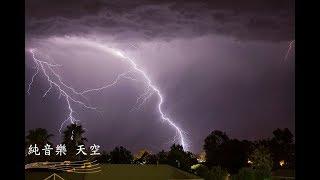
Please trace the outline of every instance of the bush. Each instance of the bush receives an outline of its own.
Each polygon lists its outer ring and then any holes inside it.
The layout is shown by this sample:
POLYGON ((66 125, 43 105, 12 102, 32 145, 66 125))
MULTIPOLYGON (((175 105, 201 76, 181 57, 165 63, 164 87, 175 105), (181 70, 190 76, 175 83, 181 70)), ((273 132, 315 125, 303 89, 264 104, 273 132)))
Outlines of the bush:
POLYGON ((270 175, 265 170, 259 169, 245 168, 241 168, 238 173, 237 175, 233 175, 231 179, 234 180, 268 180, 270 179, 270 175))
POLYGON ((203 178, 206 178, 209 172, 208 166, 207 168, 205 165, 199 164, 195 164, 197 165, 193 165, 191 168, 195 174, 203 178))
POLYGON ((211 168, 208 172, 207 177, 206 175, 205 180, 225 180, 228 174, 228 172, 224 169, 223 169, 219 166, 215 166, 211 168))
POLYGON ((241 168, 238 173, 237 178, 239 180, 255 180, 255 171, 253 169, 249 168, 241 168))
POLYGON ((228 172, 224 169, 223 169, 219 166, 215 166, 210 169, 207 167, 201 164, 196 164, 191 167, 192 170, 193 168, 194 173, 199 176, 205 179, 206 180, 225 180, 228 174, 228 172))
POLYGON ((272 160, 271 155, 268 149, 263 146, 261 146, 259 147, 253 151, 250 157, 250 159, 253 163, 252 164, 252 168, 254 169, 255 175, 255 179, 258 180, 270 179, 271 175, 272 166, 273 164, 272 160))
POLYGON ((271 179, 271 174, 269 170, 267 169, 256 169, 255 172, 255 176, 256 180, 267 180, 271 179))

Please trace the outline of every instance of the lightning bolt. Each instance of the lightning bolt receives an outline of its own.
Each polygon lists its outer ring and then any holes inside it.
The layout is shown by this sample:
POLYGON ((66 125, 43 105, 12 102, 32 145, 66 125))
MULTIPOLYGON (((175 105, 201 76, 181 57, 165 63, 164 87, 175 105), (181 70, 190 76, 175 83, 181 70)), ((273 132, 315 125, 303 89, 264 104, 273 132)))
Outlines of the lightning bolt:
POLYGON ((44 96, 54 87, 56 87, 60 93, 59 96, 61 95, 65 97, 67 104, 69 112, 68 116, 65 121, 61 124, 60 131, 65 123, 68 121, 75 124, 78 120, 74 117, 75 111, 73 110, 71 102, 78 104, 85 108, 90 109, 96 110, 96 108, 88 105, 82 101, 77 99, 72 98, 75 96, 80 97, 86 99, 85 95, 92 92, 101 91, 108 88, 115 86, 119 83, 121 79, 126 79, 135 81, 139 81, 137 78, 133 77, 134 75, 142 77, 141 81, 145 84, 145 89, 143 93, 137 98, 136 103, 132 110, 136 110, 144 104, 152 95, 156 94, 158 98, 157 110, 159 114, 161 120, 171 126, 176 132, 176 134, 173 141, 176 142, 178 141, 182 146, 184 150, 188 150, 189 146, 186 140, 185 136, 185 132, 164 113, 163 108, 164 99, 162 94, 160 90, 151 80, 151 79, 144 70, 137 65, 134 60, 125 55, 122 51, 107 46, 94 41, 86 40, 81 42, 91 47, 94 47, 108 53, 110 53, 118 57, 125 62, 130 66, 130 70, 126 72, 119 74, 111 83, 107 83, 101 87, 83 90, 84 91, 76 91, 75 89, 63 82, 61 77, 54 71, 54 67, 59 66, 55 64, 51 64, 45 61, 40 60, 36 58, 35 51, 34 49, 30 50, 32 54, 33 60, 35 64, 36 71, 32 77, 30 82, 29 87, 27 92, 29 93, 30 89, 35 77, 41 72, 47 79, 50 85, 49 89, 45 92, 44 96), (48 69, 51 73, 52 77, 47 73, 48 69))
POLYGON ((111 48, 111 52, 112 51, 121 58, 130 64, 133 69, 143 77, 148 88, 147 89, 147 93, 143 93, 146 94, 141 96, 137 99, 137 102, 140 98, 144 97, 142 103, 143 104, 148 98, 152 96, 153 93, 155 93, 158 97, 159 99, 158 106, 157 108, 161 119, 166 122, 175 129, 178 135, 180 140, 180 144, 183 146, 184 150, 188 150, 188 146, 186 142, 185 143, 184 133, 169 117, 168 118, 164 112, 163 113, 162 107, 164 100, 163 96, 160 91, 158 87, 154 84, 152 82, 148 75, 140 68, 138 66, 132 59, 124 55, 121 51, 111 48), (154 92, 149 93, 149 89, 150 89, 154 92))
POLYGON ((59 131, 61 134, 61 130, 66 122, 69 121, 73 124, 80 120, 77 120, 74 115, 76 113, 73 108, 72 103, 81 105, 83 107, 87 109, 96 110, 98 109, 95 107, 93 107, 82 101, 73 97, 77 95, 83 96, 73 88, 65 84, 60 76, 54 69, 54 67, 61 66, 61 65, 54 64, 38 59, 36 53, 37 55, 37 51, 36 49, 32 49, 28 51, 32 54, 32 58, 35 65, 36 70, 31 79, 30 84, 29 82, 27 93, 30 94, 30 91, 35 78, 40 72, 45 77, 50 86, 49 86, 48 90, 44 93, 43 97, 45 97, 50 90, 54 87, 59 91, 59 98, 61 95, 64 97, 67 104, 68 114, 67 118, 63 121, 60 127, 59 131))
POLYGON ((288 49, 284 58, 284 60, 285 62, 288 58, 290 52, 291 52, 293 44, 295 43, 295 40, 294 40, 290 41, 290 42, 288 46, 288 49))

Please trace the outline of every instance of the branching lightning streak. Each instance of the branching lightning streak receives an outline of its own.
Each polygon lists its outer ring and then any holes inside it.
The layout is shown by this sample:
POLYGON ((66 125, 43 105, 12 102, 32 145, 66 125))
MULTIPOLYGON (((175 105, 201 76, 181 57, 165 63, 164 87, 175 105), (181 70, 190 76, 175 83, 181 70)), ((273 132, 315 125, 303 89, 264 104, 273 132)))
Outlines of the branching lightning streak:
POLYGON ((295 40, 294 40, 290 41, 290 42, 288 46, 288 49, 284 58, 284 61, 286 61, 288 57, 290 52, 291 52, 292 47, 295 42, 295 40))
POLYGON ((69 110, 68 116, 63 122, 60 127, 59 132, 61 132, 61 130, 64 124, 69 120, 72 124, 77 122, 78 120, 74 117, 75 111, 73 110, 71 102, 78 104, 85 108, 93 110, 97 110, 97 108, 92 106, 88 105, 80 100, 75 99, 71 96, 74 95, 82 95, 73 88, 69 86, 64 83, 59 75, 54 71, 53 67, 60 66, 60 65, 53 64, 40 60, 36 57, 36 50, 31 48, 30 52, 32 55, 33 62, 35 63, 36 71, 33 75, 29 84, 27 92, 30 94, 30 90, 36 76, 41 72, 45 77, 49 83, 50 86, 48 90, 44 93, 43 97, 45 97, 50 90, 51 90, 53 86, 56 87, 59 92, 59 97, 64 95, 68 108, 68 112, 69 110), (65 89, 70 89, 73 94, 68 93, 65 89))
POLYGON ((71 102, 77 103, 86 108, 96 110, 96 108, 88 105, 80 100, 74 99, 73 96, 80 96, 86 100, 85 94, 92 92, 100 91, 114 86, 123 78, 131 80, 138 81, 137 79, 132 77, 130 73, 134 73, 143 77, 143 81, 146 86, 145 91, 138 97, 135 106, 131 109, 139 109, 153 94, 157 95, 159 99, 157 107, 161 119, 169 124, 173 128, 174 128, 177 134, 174 136, 174 142, 178 136, 180 143, 185 151, 189 147, 186 141, 184 135, 184 131, 169 118, 163 111, 162 107, 164 102, 164 98, 159 89, 151 80, 145 71, 140 68, 132 59, 126 56, 119 50, 102 45, 102 44, 90 41, 84 42, 88 45, 101 49, 106 52, 111 53, 119 57, 127 63, 132 68, 128 71, 120 74, 110 83, 98 88, 89 89, 81 91, 76 91, 73 87, 69 86, 64 83, 59 75, 54 71, 53 67, 60 65, 53 64, 37 59, 35 53, 35 49, 31 50, 33 60, 36 66, 36 71, 32 78, 27 92, 29 93, 31 87, 35 77, 41 72, 47 79, 50 85, 49 89, 44 93, 43 98, 53 87, 53 86, 57 88, 59 92, 59 97, 64 96, 67 103, 68 108, 69 112, 68 117, 63 121, 59 130, 61 132, 62 128, 67 121, 74 123, 78 121, 74 116, 75 112, 72 107, 71 102), (53 79, 47 72, 46 67, 52 75, 53 79), (71 92, 66 91, 66 89, 70 90, 71 92))
MULTIPOLYGON (((143 102, 139 104, 139 106, 143 104, 153 93, 156 93, 159 99, 158 106, 158 111, 162 120, 165 121, 172 127, 176 130, 178 137, 179 135, 180 143, 185 151, 186 150, 188 149, 188 145, 185 140, 184 136, 184 132, 168 117, 166 115, 163 111, 162 108, 163 102, 163 96, 160 91, 158 87, 152 83, 151 79, 149 77, 146 73, 146 72, 141 69, 132 59, 126 56, 120 51, 116 49, 103 46, 100 44, 90 42, 87 44, 90 44, 112 53, 116 55, 127 62, 135 72, 141 75, 145 81, 146 85, 147 85, 147 89, 145 93, 139 97, 138 97, 137 101, 139 101, 139 99, 143 98, 143 102), (149 92, 149 88, 152 89, 153 92, 149 92)), ((97 89, 99 90, 104 89, 108 87, 110 87, 110 84, 107 85, 97 89)), ((111 83, 111 86, 114 85, 119 81, 117 81, 118 77, 114 83, 111 83)), ((121 74, 117 77, 121 76, 123 74, 121 74)))
POLYGON ((147 87, 143 94, 142 94, 137 98, 136 103, 134 106, 130 111, 137 110, 152 96, 154 92, 148 87, 147 87))
POLYGON ((132 72, 130 71, 127 72, 119 74, 115 80, 111 83, 99 88, 90 89, 82 91, 80 94, 83 95, 90 92, 96 91, 100 91, 107 88, 111 87, 115 85, 119 82, 122 77, 130 79, 129 78, 131 77, 126 76, 130 73, 132 72))

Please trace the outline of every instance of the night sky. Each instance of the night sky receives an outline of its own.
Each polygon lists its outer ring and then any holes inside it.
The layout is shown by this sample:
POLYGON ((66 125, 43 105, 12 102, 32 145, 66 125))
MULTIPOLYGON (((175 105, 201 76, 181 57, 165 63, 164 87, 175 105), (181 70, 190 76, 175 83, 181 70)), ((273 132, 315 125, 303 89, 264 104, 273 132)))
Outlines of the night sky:
MULTIPOLYGON (((112 81, 119 74, 128 70, 128 65, 115 56, 104 52, 83 42, 89 39, 121 50, 145 71, 159 88, 164 97, 163 111, 185 132, 190 146, 189 150, 197 153, 201 151, 204 139, 213 130, 223 130, 232 138, 253 140, 272 136, 272 131, 278 128, 288 128, 294 133, 295 118, 294 113, 294 47, 285 62, 284 60, 289 44, 294 38, 294 0, 241 0, 165 1, 139 0, 134 2, 122 0, 109 1, 105 0, 27 0, 26 5, 26 48, 36 48, 48 57, 48 61, 62 65, 56 68, 64 82, 78 90, 98 87, 112 81)), ((144 83, 138 81, 122 80, 115 87, 88 94, 89 102, 100 108, 100 113, 74 105, 77 116, 86 130, 85 136, 89 139, 89 144, 99 144, 104 150, 110 150, 116 146, 121 145, 134 152, 144 148, 157 152, 163 149, 167 150, 171 146, 175 131, 166 123, 161 121, 157 109, 158 97, 154 95, 138 110, 130 111, 139 95, 145 89, 144 83)), ((29 129, 41 127, 55 135, 54 143, 60 143, 59 129, 68 112, 64 98, 58 99, 59 93, 54 87, 43 99, 43 95, 50 85, 42 75, 35 77, 29 96, 26 92, 26 134, 29 129)), ((30 52, 26 51, 26 90, 35 71, 30 52)))

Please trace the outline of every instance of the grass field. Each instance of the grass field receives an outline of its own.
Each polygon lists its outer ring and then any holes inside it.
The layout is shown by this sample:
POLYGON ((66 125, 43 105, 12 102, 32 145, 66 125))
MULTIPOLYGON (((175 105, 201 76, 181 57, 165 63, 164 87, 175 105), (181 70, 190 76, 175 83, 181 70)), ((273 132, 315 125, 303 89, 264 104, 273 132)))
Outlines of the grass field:
MULTIPOLYGON (((113 165, 107 164, 109 165, 101 165, 101 172, 97 173, 89 174, 85 174, 65 173, 57 172, 55 173, 67 180, 153 180, 186 179, 202 179, 194 175, 180 170, 176 168, 172 167, 168 165, 143 165, 121 164, 111 164, 113 165)), ((42 180, 54 173, 52 172, 26 172, 26 180, 42 180)))

